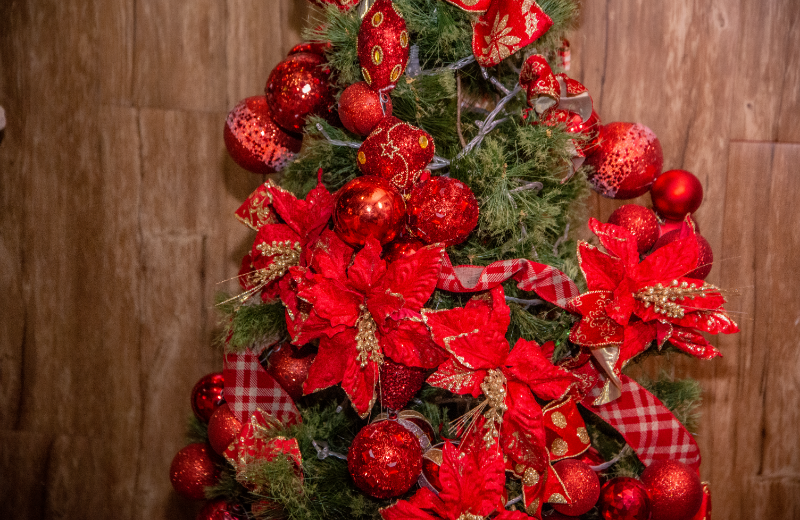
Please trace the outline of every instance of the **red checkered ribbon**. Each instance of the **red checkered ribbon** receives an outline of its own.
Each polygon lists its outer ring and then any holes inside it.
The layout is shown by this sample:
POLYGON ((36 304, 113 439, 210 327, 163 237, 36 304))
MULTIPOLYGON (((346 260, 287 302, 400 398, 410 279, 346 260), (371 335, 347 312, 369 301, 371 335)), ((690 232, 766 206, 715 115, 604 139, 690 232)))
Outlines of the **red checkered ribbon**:
POLYGON ((293 424, 301 421, 300 415, 291 397, 264 369, 260 364, 257 356, 248 349, 241 353, 230 353, 225 355, 223 375, 225 383, 224 396, 233 413, 242 423, 246 423, 257 409, 264 410, 284 424, 293 424))
POLYGON ((522 290, 535 292, 543 299, 559 307, 563 308, 571 298, 579 296, 579 290, 573 281, 563 273, 554 267, 521 259, 498 261, 485 267, 468 265, 453 266, 447 254, 443 258, 442 266, 437 285, 439 289, 455 292, 474 292, 488 290, 511 278, 518 282, 517 286, 522 290))

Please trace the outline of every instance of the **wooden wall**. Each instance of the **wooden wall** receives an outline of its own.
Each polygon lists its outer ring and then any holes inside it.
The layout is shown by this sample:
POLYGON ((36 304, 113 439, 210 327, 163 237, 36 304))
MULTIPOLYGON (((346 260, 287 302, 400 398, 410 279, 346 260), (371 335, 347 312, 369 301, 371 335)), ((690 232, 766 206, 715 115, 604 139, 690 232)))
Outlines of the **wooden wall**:
MULTIPOLYGON (((1 518, 70 518, 165 519, 192 518, 196 507, 173 494, 167 478, 169 461, 182 444, 190 388, 200 376, 220 367, 219 357, 210 346, 216 326, 212 300, 218 281, 232 277, 250 236, 230 215, 261 179, 237 168, 226 156, 221 134, 225 114, 239 99, 261 92, 269 71, 299 39, 298 31, 309 11, 305 0, 39 0, 0 1, 0 103, 9 122, 0 145, 0 501, 1 518)), ((632 0, 587 0, 573 43, 573 75, 590 88, 602 119, 643 122, 660 136, 667 168, 687 168, 701 177, 707 196, 697 218, 716 255, 710 280, 739 292, 730 306, 739 318, 743 333, 718 341, 725 358, 707 363, 680 360, 674 372, 699 378, 707 392, 699 441, 704 454, 703 477, 713 482, 715 519, 800 519, 800 444, 795 433, 800 423, 800 351, 796 337, 800 321, 798 208, 800 144, 800 4, 792 0, 691 0, 681 3, 632 0)), ((620 203, 592 197, 593 214, 603 219, 620 203)))

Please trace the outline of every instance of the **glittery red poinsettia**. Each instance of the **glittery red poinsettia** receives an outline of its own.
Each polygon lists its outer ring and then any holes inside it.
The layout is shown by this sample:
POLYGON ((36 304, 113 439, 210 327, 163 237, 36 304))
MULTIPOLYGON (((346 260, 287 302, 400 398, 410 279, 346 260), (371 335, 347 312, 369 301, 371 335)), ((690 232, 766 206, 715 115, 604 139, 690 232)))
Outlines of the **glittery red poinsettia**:
POLYGON ((304 386, 304 392, 309 393, 340 383, 360 416, 366 416, 375 402, 379 369, 385 356, 398 363, 411 367, 434 368, 446 358, 446 353, 433 342, 419 312, 436 287, 444 249, 435 245, 422 248, 412 255, 388 263, 380 257, 381 247, 378 241, 369 236, 363 249, 356 253, 332 232, 326 230, 312 249, 308 268, 295 267, 282 285, 281 295, 287 310, 287 324, 294 343, 301 344, 319 338, 319 350, 304 386))

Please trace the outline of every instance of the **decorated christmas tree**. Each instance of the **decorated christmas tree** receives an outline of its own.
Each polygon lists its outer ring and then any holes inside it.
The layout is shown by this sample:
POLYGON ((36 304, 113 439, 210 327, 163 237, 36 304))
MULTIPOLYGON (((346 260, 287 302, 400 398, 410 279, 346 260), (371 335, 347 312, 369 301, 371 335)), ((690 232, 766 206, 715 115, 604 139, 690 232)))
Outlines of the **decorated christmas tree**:
POLYGON ((353 518, 477 520, 487 518, 575 518, 686 520, 710 515, 710 490, 698 477, 700 454, 691 433, 700 392, 695 381, 646 376, 633 368, 648 356, 681 353, 708 360, 720 354, 703 334, 736 333, 720 289, 703 281, 712 267, 712 252, 691 216, 702 203, 702 186, 690 171, 664 169, 660 144, 653 132, 641 124, 603 121, 593 108, 591 93, 569 75, 570 48, 565 36, 577 19, 576 0, 315 0, 321 9, 299 45, 268 75, 264 94, 241 100, 225 121, 225 143, 232 158, 244 169, 269 176, 235 213, 255 233, 251 252, 241 261, 240 293, 220 297, 224 371, 203 377, 191 393, 190 443, 175 456, 170 477, 178 494, 208 501, 199 518, 353 518), (624 204, 604 223, 589 218, 587 240, 576 240, 587 223, 584 201, 591 188, 610 198, 631 199, 650 192, 653 208, 624 204))

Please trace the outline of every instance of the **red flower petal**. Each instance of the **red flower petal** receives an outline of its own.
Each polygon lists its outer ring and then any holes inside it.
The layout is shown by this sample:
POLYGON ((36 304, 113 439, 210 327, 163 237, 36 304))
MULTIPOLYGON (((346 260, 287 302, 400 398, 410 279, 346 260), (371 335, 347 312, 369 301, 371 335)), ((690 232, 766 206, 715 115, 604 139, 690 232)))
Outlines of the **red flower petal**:
POLYGON ((529 387, 509 380, 507 387, 506 404, 508 408, 503 417, 503 422, 501 428, 501 444, 504 452, 512 462, 515 469, 520 465, 526 468, 533 468, 540 471, 543 464, 550 460, 545 446, 546 436, 542 419, 542 410, 529 387))
POLYGON ((443 461, 438 474, 443 487, 439 496, 450 514, 448 517, 455 518, 466 510, 483 518, 498 509, 502 509, 502 495, 505 485, 505 476, 502 455, 497 447, 487 449, 483 443, 480 435, 471 435, 457 448, 447 441, 443 449, 443 461))
POLYGON ((450 359, 441 364, 436 372, 429 377, 426 382, 432 386, 445 389, 453 393, 461 395, 469 394, 477 398, 482 394, 482 390, 480 386, 487 374, 487 370, 472 370, 465 367, 450 359))
POLYGON ((639 261, 636 239, 632 234, 623 228, 612 224, 606 224, 599 222, 596 218, 591 218, 589 222, 589 226, 593 233, 598 236, 601 243, 611 255, 615 256, 621 259, 625 268, 629 269, 636 266, 639 261))
MULTIPOLYGON (((378 378, 379 368, 378 364, 369 359, 366 367, 362 368, 356 358, 355 348, 353 348, 349 357, 345 371, 342 380, 342 387, 350 399, 353 407, 362 419, 368 415, 377 398, 375 387, 378 378)), ((355 345, 355 337, 353 337, 352 344, 355 345)))
POLYGON ((307 301, 312 304, 314 312, 321 318, 329 321, 331 327, 342 325, 349 327, 354 327, 360 314, 360 306, 363 301, 363 295, 350 290, 339 280, 326 278, 319 275, 315 275, 311 284, 298 290, 298 297, 307 301))
POLYGON ((621 369, 626 361, 633 358, 645 350, 649 346, 651 342, 657 339, 657 328, 655 324, 637 321, 624 328, 624 340, 621 346, 619 360, 616 368, 621 369))
POLYGON ((322 233, 319 238, 314 244, 309 246, 311 258, 309 264, 313 271, 326 277, 336 279, 343 276, 352 259, 354 249, 346 244, 331 230, 326 229, 322 233))
POLYGON ((587 282, 588 289, 591 291, 598 290, 604 290, 613 291, 624 277, 624 267, 620 259, 612 256, 601 251, 595 247, 585 242, 581 241, 578 246, 578 257, 581 269, 587 282))
POLYGON ((679 349, 701 359, 711 359, 722 354, 699 333, 690 329, 682 327, 673 327, 673 332, 668 341, 679 349))
POLYGON ((366 239, 364 247, 355 255, 352 265, 348 268, 347 275, 348 285, 357 291, 363 294, 368 294, 373 287, 378 285, 380 280, 386 274, 386 263, 380 256, 382 249, 379 241, 371 236, 366 239))
POLYGON ((586 293, 570 301, 570 306, 578 311, 582 316, 581 320, 572 327, 569 338, 573 343, 594 348, 623 343, 623 327, 609 318, 605 311, 605 307, 609 300, 610 293, 600 291, 586 293))
POLYGON ((441 246, 426 246, 418 250, 413 254, 390 263, 385 276, 381 284, 381 290, 402 296, 404 307, 416 311, 420 310, 430 297, 437 284, 444 250, 441 246))
POLYGON ((420 322, 407 319, 401 320, 395 320, 389 319, 383 325, 379 325, 379 331, 378 335, 383 353, 397 363, 412 367, 435 368, 448 358, 448 354, 434 343, 427 328, 420 322))
POLYGON ((577 378, 570 372, 562 368, 554 366, 544 355, 540 346, 536 342, 519 339, 515 345, 506 361, 506 367, 503 371, 507 377, 512 377, 528 386, 538 398, 546 400, 554 400, 563 397, 572 385, 577 382, 577 378))
POLYGON ((308 376, 303 386, 303 393, 307 394, 333 386, 341 382, 350 359, 355 358, 355 332, 350 328, 331 338, 322 337, 318 352, 309 370, 308 376))

